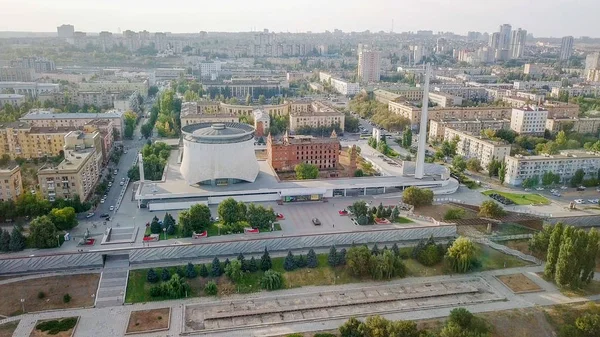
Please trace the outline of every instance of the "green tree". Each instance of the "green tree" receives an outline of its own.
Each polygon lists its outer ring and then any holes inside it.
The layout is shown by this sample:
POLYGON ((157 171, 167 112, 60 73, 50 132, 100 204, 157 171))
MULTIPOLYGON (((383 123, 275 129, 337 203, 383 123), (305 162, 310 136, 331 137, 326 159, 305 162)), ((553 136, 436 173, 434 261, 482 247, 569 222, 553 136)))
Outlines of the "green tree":
POLYGON ((191 262, 187 264, 185 274, 186 277, 191 279, 197 277, 197 273, 195 268, 193 264, 191 262))
POLYGON ((260 105, 264 105, 266 101, 265 96, 263 95, 259 95, 258 102, 260 105))
POLYGON ((330 249, 328 256, 328 264, 332 267, 338 266, 337 265, 338 259, 337 255, 337 251, 335 246, 331 246, 330 249))
POLYGON ((232 260, 225 268, 225 273, 230 280, 235 283, 241 280, 243 276, 242 265, 240 261, 236 259, 237 260, 232 260))
POLYGON ((262 230, 270 230, 272 225, 276 220, 276 215, 271 207, 267 208, 261 205, 256 205, 252 203, 248 206, 246 214, 246 219, 250 226, 254 228, 258 228, 262 230))
POLYGON ((268 251, 266 247, 265 248, 264 252, 261 258, 261 269, 262 271, 266 271, 272 268, 272 262, 268 251))
POLYGON ((586 313, 580 317, 576 318, 575 324, 576 328, 582 333, 581 337, 595 337, 600 336, 600 315, 592 313, 586 313))
POLYGON ((459 155, 455 155, 457 156, 454 156, 452 161, 452 165, 454 169, 455 170, 462 173, 466 169, 467 165, 467 164, 463 157, 459 155))
POLYGON ((487 200, 483 202, 482 201, 478 215, 478 216, 482 217, 491 218, 499 218, 503 217, 506 213, 499 204, 491 200, 487 200))
POLYGON ((10 250, 10 233, 6 230, 2 229, 1 231, 0 238, 0 251, 5 252, 11 251, 10 250))
POLYGON ((453 242, 453 243, 448 249, 447 253, 447 257, 449 264, 453 271, 461 273, 464 273, 470 270, 476 260, 477 249, 473 242, 469 239, 461 236, 453 242))
POLYGON ((585 174, 584 170, 582 169, 577 169, 572 177, 570 183, 572 187, 576 187, 580 185, 583 181, 585 174))
POLYGON ((150 268, 147 273, 147 282, 152 283, 157 283, 159 279, 158 276, 153 268, 150 268))
POLYGON ((238 202, 234 199, 230 197, 224 200, 219 204, 218 209, 218 213, 220 218, 223 223, 229 225, 237 222, 246 220, 246 208, 244 202, 238 202))
POLYGON ((296 269, 297 267, 295 258, 292 252, 290 251, 288 251, 288 253, 284 261, 284 270, 288 271, 292 271, 296 269))
POLYGON ((556 263, 558 259, 564 227, 562 223, 558 222, 554 227, 550 236, 549 240, 546 263, 544 272, 547 277, 550 278, 554 276, 556 269, 556 263))
POLYGON ((368 207, 365 201, 361 200, 354 202, 351 207, 351 210, 353 214, 357 217, 364 216, 366 216, 368 212, 368 207))
POLYGON ((162 232, 162 228, 159 222, 158 218, 154 217, 150 225, 150 227, 151 233, 155 234, 159 234, 162 232))
POLYGON ((404 203, 417 207, 422 206, 431 205, 433 201, 433 191, 429 190, 422 189, 415 186, 410 186, 404 190, 402 197, 404 203))
POLYGON ((270 269, 263 274, 263 276, 260 281, 260 284, 263 289, 270 290, 276 290, 282 288, 283 284, 283 275, 280 273, 270 269))
POLYGON ((369 316, 364 322, 360 324, 358 329, 362 334, 363 336, 374 337, 389 337, 389 333, 388 331, 390 324, 388 320, 378 315, 374 316, 369 316))
POLYGON ((366 276, 370 274, 370 270, 372 254, 366 246, 355 246, 348 249, 346 256, 346 261, 349 271, 352 275, 362 277, 366 276))
POLYGON ((223 268, 217 256, 216 258, 216 255, 211 264, 211 276, 216 277, 218 277, 222 275, 223 273, 223 268))
POLYGON ((476 172, 480 172, 482 169, 481 163, 479 159, 477 158, 471 158, 466 161, 466 167, 469 171, 476 172))
POLYGON ((308 164, 306 163, 302 163, 295 166, 296 179, 302 180, 311 179, 315 179, 318 177, 319 171, 316 165, 308 164))
POLYGON ((557 285, 563 287, 572 286, 573 277, 579 278, 578 275, 573 275, 573 264, 575 263, 574 259, 576 258, 576 249, 572 235, 573 231, 568 229, 572 228, 568 226, 563 234, 562 243, 561 242, 557 263, 556 261, 555 281, 557 285))
POLYGON ((208 269, 207 268, 205 264, 201 264, 199 272, 199 275, 202 277, 208 277, 209 275, 208 269))
POLYGON ((416 323, 412 321, 391 321, 388 328, 389 337, 419 337, 420 333, 416 323))
POLYGON ((523 180, 522 185, 522 187, 527 188, 532 188, 536 187, 539 183, 539 176, 536 175, 536 176, 529 177, 523 180))
POLYGON ((253 257, 251 257, 250 261, 248 263, 248 271, 252 273, 258 271, 258 265, 255 258, 253 257))
POLYGON ((549 186, 555 184, 559 184, 560 182, 560 175, 556 174, 555 174, 552 172, 548 171, 543 174, 542 177, 541 182, 542 180, 542 185, 547 186, 549 186))
POLYGON ((157 86, 150 86, 148 89, 148 95, 149 97, 153 97, 157 94, 159 90, 157 86))
POLYGON ((558 148, 563 149, 566 147, 567 143, 568 140, 565 132, 563 131, 559 131, 556 137, 555 141, 558 148))
POLYGON ((211 215, 210 210, 207 205, 201 204, 196 204, 191 206, 189 210, 185 210, 179 213, 179 224, 180 224, 183 236, 191 236, 193 232, 200 233, 207 229, 211 222, 211 215))
POLYGON ((213 296, 217 295, 218 291, 218 289, 217 285, 214 281, 210 281, 208 282, 207 282, 204 288, 204 293, 209 296, 213 296))
POLYGON ((252 96, 251 98, 250 94, 247 94, 246 98, 245 99, 245 105, 249 105, 247 106, 251 105, 252 101, 252 96))
POLYGON ((502 185, 504 184, 507 170, 505 161, 502 161, 498 170, 498 175, 501 186, 502 185))
POLYGON ((171 275, 168 269, 167 268, 163 268, 161 273, 161 277, 162 281, 168 281, 171 277, 171 275))
POLYGON ((350 317, 344 324, 339 327, 339 331, 341 335, 341 337, 364 337, 364 335, 359 331, 359 327, 362 323, 354 317, 350 317))
POLYGON ((547 254, 550 238, 553 228, 549 225, 543 225, 542 230, 535 233, 528 243, 529 250, 536 253, 540 253, 547 254))
POLYGON ((9 249, 13 252, 23 250, 25 247, 25 239, 20 230, 15 226, 12 231, 10 237, 9 249))
POLYGON ((501 162, 495 159, 495 158, 491 158, 493 159, 488 163, 486 170, 487 169, 489 177, 497 176, 499 174, 499 170, 501 166, 501 162))
POLYGON ((308 253, 307 255, 306 262, 307 262, 306 265, 308 268, 316 268, 318 265, 317 255, 316 255, 315 251, 311 248, 308 253))
POLYGON ((581 282, 585 284, 589 284, 593 278, 596 264, 596 259, 600 250, 600 235, 596 229, 592 228, 588 233, 588 240, 585 252, 585 256, 582 260, 583 263, 581 275, 581 282))
POLYGON ((412 132, 411 128, 407 126, 405 130, 402 135, 402 147, 406 148, 410 148, 410 147, 412 144, 412 132))
POLYGON ((36 218, 31 221, 30 226, 30 239, 32 243, 35 248, 54 248, 58 246, 59 236, 57 229, 48 216, 42 216, 36 218))
POLYGON ((58 230, 69 230, 76 226, 77 222, 75 210, 73 207, 65 207, 60 209, 56 208, 52 209, 49 214, 49 217, 51 221, 55 226, 58 230))

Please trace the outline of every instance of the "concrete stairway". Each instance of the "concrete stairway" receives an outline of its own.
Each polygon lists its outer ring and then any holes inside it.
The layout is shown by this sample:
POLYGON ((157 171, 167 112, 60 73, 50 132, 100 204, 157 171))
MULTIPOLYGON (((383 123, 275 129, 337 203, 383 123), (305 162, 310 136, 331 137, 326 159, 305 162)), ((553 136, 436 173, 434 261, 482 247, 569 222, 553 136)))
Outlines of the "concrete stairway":
POLYGON ((115 255, 106 257, 105 265, 102 273, 96 297, 95 306, 100 308, 103 307, 122 305, 124 301, 125 292, 127 284, 128 276, 129 259, 128 255, 115 255))

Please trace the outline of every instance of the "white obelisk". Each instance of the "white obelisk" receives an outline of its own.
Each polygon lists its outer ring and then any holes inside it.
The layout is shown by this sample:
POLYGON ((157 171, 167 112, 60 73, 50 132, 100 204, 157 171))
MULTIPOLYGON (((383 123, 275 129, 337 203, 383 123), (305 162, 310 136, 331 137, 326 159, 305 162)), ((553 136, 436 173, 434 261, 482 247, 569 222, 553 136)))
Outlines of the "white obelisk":
POLYGON ((420 128, 418 142, 417 156, 416 160, 415 177, 417 179, 422 179, 424 175, 425 156, 426 150, 427 131, 428 121, 428 114, 429 84, 430 78, 431 66, 428 62, 425 69, 425 81, 423 89, 423 98, 421 115, 420 120, 420 128))

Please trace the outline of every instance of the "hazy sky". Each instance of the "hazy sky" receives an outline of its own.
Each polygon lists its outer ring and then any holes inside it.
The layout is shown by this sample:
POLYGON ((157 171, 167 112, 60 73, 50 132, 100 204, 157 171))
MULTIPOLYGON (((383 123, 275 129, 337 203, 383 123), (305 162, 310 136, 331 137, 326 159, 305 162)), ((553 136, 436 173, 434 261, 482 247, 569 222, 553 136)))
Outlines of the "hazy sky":
POLYGON ((322 31, 338 28, 344 31, 390 31, 393 18, 395 32, 423 30, 448 31, 463 34, 470 30, 491 32, 496 31, 501 23, 510 23, 514 28, 521 27, 538 36, 600 36, 600 23, 597 18, 600 11, 600 0, 401 0, 297 0, 293 1, 277 0, 171 0, 0 0, 0 31, 24 31, 55 32, 58 25, 65 23, 73 24, 76 30, 88 32, 131 30, 165 31, 174 33, 206 31, 244 31, 268 29, 275 32, 322 31))

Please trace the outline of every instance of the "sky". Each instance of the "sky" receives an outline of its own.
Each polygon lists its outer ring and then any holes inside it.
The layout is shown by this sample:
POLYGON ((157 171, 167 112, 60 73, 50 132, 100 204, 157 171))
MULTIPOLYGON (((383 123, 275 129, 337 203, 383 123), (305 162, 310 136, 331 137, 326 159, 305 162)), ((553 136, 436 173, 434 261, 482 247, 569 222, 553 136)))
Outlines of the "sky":
POLYGON ((345 31, 390 31, 394 19, 394 32, 423 30, 448 31, 463 35, 470 31, 490 32, 497 31, 500 24, 507 23, 527 30, 536 37, 585 36, 600 37, 600 23, 597 18, 600 11, 600 0, 399 0, 223 0, 177 0, 173 1, 153 0, 0 0, 0 31, 18 31, 55 32, 57 26, 68 23, 75 26, 75 30, 87 32, 135 30, 161 31, 176 33, 195 33, 201 31, 226 31, 230 32, 268 29, 277 32, 320 32, 337 29, 345 31))

